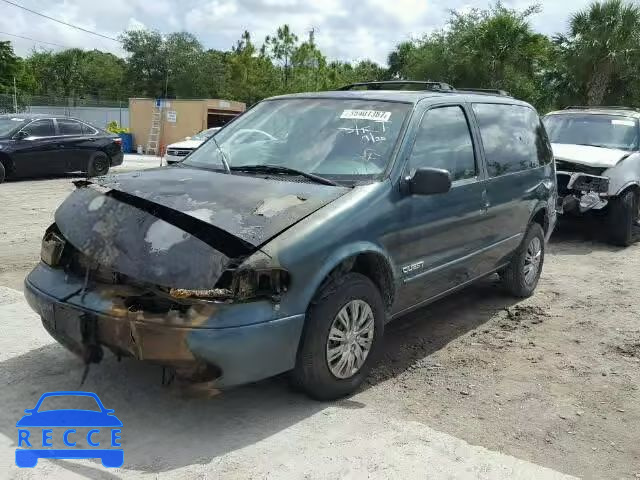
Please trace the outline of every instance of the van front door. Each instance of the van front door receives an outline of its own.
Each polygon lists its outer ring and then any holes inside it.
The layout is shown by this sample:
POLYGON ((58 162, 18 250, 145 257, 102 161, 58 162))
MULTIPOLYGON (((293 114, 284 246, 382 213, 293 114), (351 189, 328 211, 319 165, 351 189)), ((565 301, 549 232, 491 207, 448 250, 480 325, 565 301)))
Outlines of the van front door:
POLYGON ((484 227, 486 212, 485 182, 471 132, 468 113, 463 105, 446 105, 433 107, 425 113, 420 124, 405 172, 410 177, 419 167, 433 167, 449 170, 452 181, 452 188, 448 193, 431 195, 406 195, 399 203, 397 212, 403 216, 402 229, 396 233, 391 250, 395 262, 401 270, 401 281, 393 313, 409 309, 475 278, 480 273, 481 252, 485 245, 487 233, 484 227))

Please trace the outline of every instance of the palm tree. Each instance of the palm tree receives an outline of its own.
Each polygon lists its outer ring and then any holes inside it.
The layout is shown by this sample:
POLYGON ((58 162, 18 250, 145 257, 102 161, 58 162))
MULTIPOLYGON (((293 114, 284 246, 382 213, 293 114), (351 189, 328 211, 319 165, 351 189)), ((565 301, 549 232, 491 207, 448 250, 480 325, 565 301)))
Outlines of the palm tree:
POLYGON ((583 83, 588 105, 598 105, 602 103, 614 79, 632 78, 636 76, 640 58, 640 8, 635 4, 627 3, 622 0, 595 1, 585 10, 580 11, 573 15, 570 21, 569 36, 557 38, 558 44, 563 45, 566 53, 565 59, 579 82, 583 83))

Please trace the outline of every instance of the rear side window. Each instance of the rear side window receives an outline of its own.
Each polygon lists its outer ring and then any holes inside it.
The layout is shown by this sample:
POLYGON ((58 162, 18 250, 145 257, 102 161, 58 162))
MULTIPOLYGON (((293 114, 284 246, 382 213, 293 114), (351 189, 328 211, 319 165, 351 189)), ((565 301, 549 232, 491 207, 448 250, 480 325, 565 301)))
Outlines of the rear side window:
POLYGON ((440 168, 450 171, 452 181, 476 177, 476 165, 473 144, 466 115, 460 106, 448 106, 431 109, 423 117, 409 161, 412 174, 417 168, 424 167, 440 168))
POLYGON ((45 137, 43 136, 54 136, 55 132, 53 120, 49 119, 44 119, 40 120, 37 120, 29 124, 21 130, 26 131, 29 136, 45 137))
POLYGON ((99 131, 93 127, 89 125, 85 124, 82 124, 83 132, 86 135, 95 135, 99 133, 99 131))
POLYGON ((60 135, 83 135, 83 125, 79 122, 71 120, 63 119, 58 119, 57 122, 60 133, 60 135))
POLYGON ((474 104, 473 109, 477 119, 484 148, 489 176, 495 177, 536 167, 551 162, 551 154, 544 128, 537 114, 533 109, 524 106, 504 104, 474 104))

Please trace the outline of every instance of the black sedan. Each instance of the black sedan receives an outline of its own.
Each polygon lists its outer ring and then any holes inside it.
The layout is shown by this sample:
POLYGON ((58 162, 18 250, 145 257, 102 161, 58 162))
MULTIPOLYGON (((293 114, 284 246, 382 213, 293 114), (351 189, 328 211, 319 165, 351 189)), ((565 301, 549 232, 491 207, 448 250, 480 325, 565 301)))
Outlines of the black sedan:
POLYGON ((110 167, 122 164, 123 156, 121 138, 76 119, 67 117, 17 114, 0 115, 0 183, 6 178, 27 177, 45 174, 57 174, 76 171, 85 172, 90 176, 106 175, 110 167))

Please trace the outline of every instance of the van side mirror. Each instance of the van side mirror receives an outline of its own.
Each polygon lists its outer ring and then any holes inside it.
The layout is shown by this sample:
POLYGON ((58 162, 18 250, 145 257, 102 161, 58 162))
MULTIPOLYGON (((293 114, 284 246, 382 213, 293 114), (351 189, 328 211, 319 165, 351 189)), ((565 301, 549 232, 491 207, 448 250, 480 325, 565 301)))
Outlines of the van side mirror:
POLYGON ((407 179, 410 193, 416 195, 428 195, 448 192, 451 188, 451 177, 449 171, 443 169, 422 167, 417 169, 412 177, 407 179))

